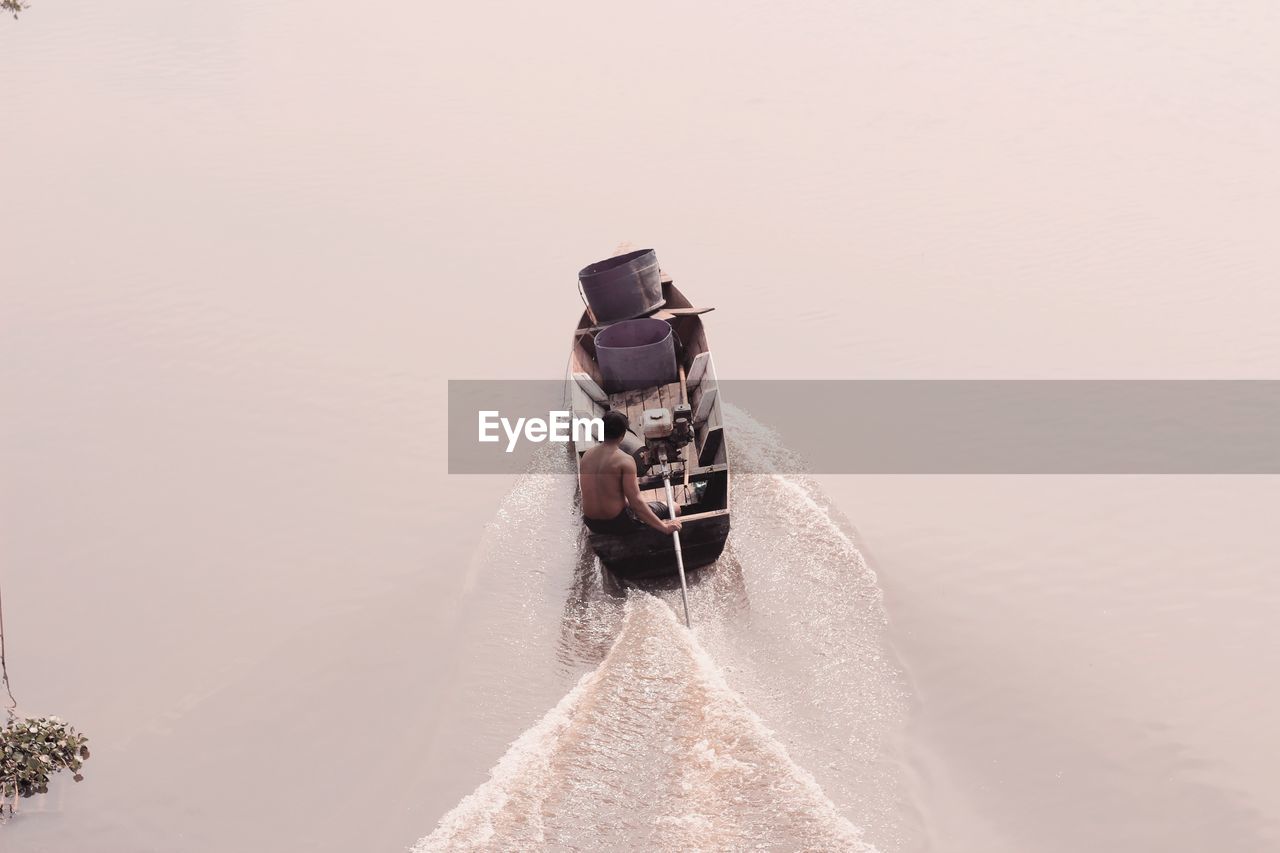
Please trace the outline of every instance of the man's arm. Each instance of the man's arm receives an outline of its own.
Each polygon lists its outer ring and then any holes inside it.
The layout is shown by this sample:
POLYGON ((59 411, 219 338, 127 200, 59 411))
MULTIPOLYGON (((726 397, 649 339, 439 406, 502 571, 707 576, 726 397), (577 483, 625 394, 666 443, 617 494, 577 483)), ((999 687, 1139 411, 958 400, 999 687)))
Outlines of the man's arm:
POLYGON ((640 493, 637 474, 637 470, 634 459, 627 454, 622 464, 623 489, 624 495, 634 514, 647 525, 661 532, 669 534, 680 529, 680 523, 676 521, 665 521, 657 516, 643 499, 640 493))

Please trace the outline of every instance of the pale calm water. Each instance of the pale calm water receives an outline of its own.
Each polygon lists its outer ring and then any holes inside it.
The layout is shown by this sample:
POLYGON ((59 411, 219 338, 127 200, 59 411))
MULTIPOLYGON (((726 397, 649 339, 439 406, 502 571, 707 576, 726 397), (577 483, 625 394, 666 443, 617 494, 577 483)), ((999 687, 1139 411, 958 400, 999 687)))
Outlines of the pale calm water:
POLYGON ((1274 477, 774 477, 767 433, 737 412, 735 531, 725 563, 693 588, 697 632, 689 636, 652 599, 609 597, 580 551, 563 458, 524 478, 446 476, 445 379, 560 376, 578 302, 572 275, 624 239, 654 247, 707 317, 720 373, 741 378, 1276 378, 1280 373, 1279 172, 1280 17, 1268 3, 981 3, 941 8, 896 3, 394 6, 38 0, 21 21, 0 21, 4 158, 0 200, 0 553, 10 670, 23 711, 63 715, 93 739, 84 784, 64 782, 0 833, 12 851, 394 850, 438 846, 850 849, 865 842, 882 851, 1262 851, 1280 846, 1278 579, 1272 539, 1280 485, 1274 477))

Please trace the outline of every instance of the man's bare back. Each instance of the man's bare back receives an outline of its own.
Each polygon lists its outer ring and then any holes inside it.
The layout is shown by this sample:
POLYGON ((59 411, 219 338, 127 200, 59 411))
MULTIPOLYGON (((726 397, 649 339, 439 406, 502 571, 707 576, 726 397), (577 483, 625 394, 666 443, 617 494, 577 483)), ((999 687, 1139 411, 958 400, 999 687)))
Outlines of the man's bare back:
POLYGON ((602 443, 588 450, 582 457, 580 467, 580 479, 583 513, 590 518, 609 519, 618 515, 627 503, 623 487, 623 477, 628 461, 633 477, 636 470, 634 460, 613 443, 602 443))
POLYGON ((664 533, 669 533, 680 529, 679 521, 666 521, 660 518, 642 498, 639 489, 636 464, 631 456, 619 448, 620 439, 603 442, 585 452, 580 463, 580 481, 583 514, 589 519, 601 521, 618 519, 628 506, 636 519, 664 533))

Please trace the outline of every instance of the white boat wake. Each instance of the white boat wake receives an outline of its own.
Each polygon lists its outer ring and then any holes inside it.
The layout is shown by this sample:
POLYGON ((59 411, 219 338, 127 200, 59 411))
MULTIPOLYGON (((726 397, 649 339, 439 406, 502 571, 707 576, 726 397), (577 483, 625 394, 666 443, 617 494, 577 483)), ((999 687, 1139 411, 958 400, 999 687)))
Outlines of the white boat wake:
POLYGON ((875 577, 853 544, 852 531, 811 481, 789 473, 797 468, 773 435, 742 413, 729 409, 735 470, 734 526, 729 549, 714 570, 697 575, 690 592, 695 630, 690 633, 677 619, 679 588, 658 593, 630 592, 624 601, 603 591, 594 561, 580 558, 575 578, 565 578, 579 521, 564 510, 572 494, 571 463, 545 458, 505 501, 474 569, 476 588, 493 599, 478 607, 477 652, 494 658, 467 679, 475 695, 457 725, 472 727, 492 711, 492 696, 502 696, 510 707, 495 723, 544 707, 578 678, 554 708, 515 739, 484 782, 447 814, 413 850, 875 850, 858 826, 870 827, 881 846, 900 847, 899 794, 891 745, 904 714, 903 678, 884 645, 885 618, 875 577))
POLYGON ((628 597, 621 633, 601 665, 587 676, 544 718, 523 734, 491 771, 491 778, 446 815, 433 833, 416 844, 415 851, 554 848, 577 850, 593 849, 718 850, 759 847, 813 850, 871 851, 859 829, 841 816, 810 775, 790 759, 785 748, 727 684, 718 669, 663 601, 637 591, 628 597))

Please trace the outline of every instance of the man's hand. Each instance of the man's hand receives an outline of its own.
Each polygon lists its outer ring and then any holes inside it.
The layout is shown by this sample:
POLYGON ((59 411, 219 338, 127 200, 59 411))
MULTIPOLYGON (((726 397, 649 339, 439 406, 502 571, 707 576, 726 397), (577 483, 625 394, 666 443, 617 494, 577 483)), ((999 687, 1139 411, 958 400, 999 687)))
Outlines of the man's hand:
POLYGON ((663 520, 662 522, 665 532, 669 534, 679 531, 681 528, 681 523, 677 520, 663 520))

